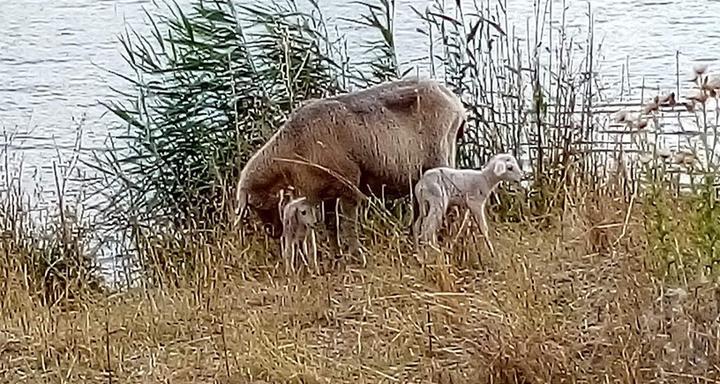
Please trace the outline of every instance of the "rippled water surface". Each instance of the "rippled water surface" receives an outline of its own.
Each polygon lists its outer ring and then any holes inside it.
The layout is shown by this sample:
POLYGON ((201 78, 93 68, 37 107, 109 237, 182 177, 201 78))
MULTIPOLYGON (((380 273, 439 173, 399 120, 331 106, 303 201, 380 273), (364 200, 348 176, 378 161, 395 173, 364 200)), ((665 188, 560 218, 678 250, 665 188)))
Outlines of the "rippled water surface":
MULTIPOLYGON (((0 124, 7 129, 17 129, 19 134, 14 143, 13 154, 23 156, 25 173, 46 184, 52 182, 52 166, 50 160, 57 157, 56 147, 63 153, 73 146, 76 127, 82 117, 85 131, 83 148, 102 149, 110 117, 98 102, 112 96, 111 86, 122 87, 123 83, 106 70, 126 71, 117 39, 126 22, 145 32, 143 7, 152 7, 151 0, 0 0, 0 124)), ((596 19, 597 39, 602 40, 603 64, 600 70, 604 80, 611 89, 619 82, 622 64, 628 60, 633 86, 639 86, 640 75, 646 75, 647 84, 675 88, 675 51, 679 50, 683 77, 687 77, 687 68, 695 62, 704 61, 720 66, 720 29, 717 22, 720 14, 720 1, 640 1, 599 0, 590 2, 596 19)), ((415 30, 421 24, 410 8, 411 4, 421 9, 429 2, 423 0, 398 0, 397 35, 400 57, 408 59, 427 55, 426 41, 415 30)), ((585 38, 587 1, 566 1, 569 8, 567 20, 577 38, 585 38)), ((517 35, 523 35, 526 21, 532 14, 532 0, 508 0, 510 22, 517 25, 517 35)), ((356 14, 349 0, 321 1, 321 7, 328 18, 356 14)), ((351 44, 367 36, 353 31, 351 44)), ((562 1, 555 1, 555 13, 562 7, 562 1)), ((179 0, 180 5, 187 5, 189 0, 179 0)))

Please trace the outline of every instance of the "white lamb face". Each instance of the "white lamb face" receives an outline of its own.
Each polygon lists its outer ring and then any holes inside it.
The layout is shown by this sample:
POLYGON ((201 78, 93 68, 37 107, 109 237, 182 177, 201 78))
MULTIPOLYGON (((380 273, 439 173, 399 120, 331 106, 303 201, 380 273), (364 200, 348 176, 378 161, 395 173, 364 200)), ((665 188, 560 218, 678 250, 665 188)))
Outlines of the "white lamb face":
POLYGON ((297 205, 295 213, 297 218, 300 223, 310 228, 312 228, 316 226, 318 222, 317 212, 314 206, 306 201, 302 201, 297 205))
POLYGON ((494 173, 501 179, 507 181, 520 182, 523 176, 523 173, 517 161, 513 155, 509 154, 500 154, 493 157, 494 167, 494 173))

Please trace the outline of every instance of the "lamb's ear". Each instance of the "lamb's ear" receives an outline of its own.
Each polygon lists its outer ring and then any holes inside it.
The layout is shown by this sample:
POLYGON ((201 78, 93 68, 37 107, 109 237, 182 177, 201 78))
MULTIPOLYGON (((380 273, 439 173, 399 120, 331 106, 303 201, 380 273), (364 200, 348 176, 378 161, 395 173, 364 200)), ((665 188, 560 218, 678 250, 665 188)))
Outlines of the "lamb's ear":
POLYGON ((506 166, 504 161, 498 161, 495 163, 494 170, 495 175, 499 177, 503 175, 506 171, 506 166))
POLYGON ((281 188, 279 192, 278 209, 280 216, 281 222, 283 219, 284 215, 285 197, 285 190, 281 188))
POLYGON ((298 221, 297 212, 298 214, 296 207, 292 207, 289 211, 287 216, 283 221, 283 233, 288 232, 284 229, 286 224, 289 229, 289 231, 294 231, 298 226, 298 221))

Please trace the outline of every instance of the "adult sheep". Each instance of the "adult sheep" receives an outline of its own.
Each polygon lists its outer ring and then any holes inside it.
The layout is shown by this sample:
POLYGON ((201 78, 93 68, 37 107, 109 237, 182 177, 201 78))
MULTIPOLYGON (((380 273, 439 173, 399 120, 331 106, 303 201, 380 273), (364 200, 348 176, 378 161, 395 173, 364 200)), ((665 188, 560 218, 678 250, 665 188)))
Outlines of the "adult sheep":
POLYGON ((249 160, 241 172, 237 187, 236 223, 249 206, 269 228, 270 235, 276 238, 280 236, 280 220, 277 209, 278 193, 281 189, 294 188, 297 194, 305 197, 312 203, 339 201, 340 209, 348 219, 342 221, 341 231, 348 242, 350 253, 359 248, 357 229, 357 208, 363 194, 381 194, 390 199, 406 196, 425 170, 443 166, 455 168, 456 142, 461 135, 465 122, 465 110, 460 99, 447 87, 433 80, 408 79, 388 82, 362 90, 322 99, 310 100, 294 111, 274 135, 249 160), (352 225, 352 231, 348 232, 348 225, 352 225))

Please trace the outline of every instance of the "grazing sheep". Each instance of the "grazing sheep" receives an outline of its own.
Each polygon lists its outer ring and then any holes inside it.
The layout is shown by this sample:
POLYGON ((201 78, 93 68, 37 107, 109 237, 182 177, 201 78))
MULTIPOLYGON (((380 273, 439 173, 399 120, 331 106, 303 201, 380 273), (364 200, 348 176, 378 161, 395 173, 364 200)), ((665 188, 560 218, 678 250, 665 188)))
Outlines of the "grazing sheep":
POLYGON ((280 191, 281 196, 278 205, 282 224, 281 247, 286 273, 295 272, 294 262, 296 250, 304 257, 307 265, 307 257, 312 256, 313 267, 318 275, 319 269, 317 257, 317 248, 314 229, 318 221, 317 209, 304 197, 293 198, 284 205, 283 191, 280 191), (312 241, 308 245, 308 240, 312 241))
POLYGON ((455 167, 456 139, 460 137, 465 120, 465 110, 459 98, 437 81, 410 79, 389 82, 363 90, 323 99, 309 101, 294 111, 281 128, 250 159, 241 172, 237 187, 236 224, 249 206, 265 224, 270 224, 269 234, 276 238, 280 219, 275 206, 279 190, 291 185, 312 204, 323 202, 334 203, 339 200, 339 210, 348 217, 342 223, 342 230, 336 232, 339 245, 341 238, 349 243, 348 250, 353 253, 359 249, 357 226, 358 206, 364 195, 383 194, 388 198, 399 198, 410 194, 412 187, 424 170, 442 166, 455 167))
POLYGON ((488 228, 485 215, 485 204, 490 194, 501 181, 512 181, 519 182, 523 174, 514 156, 510 154, 497 154, 480 170, 439 167, 426 171, 414 188, 415 195, 419 210, 419 215, 413 226, 416 245, 419 238, 426 241, 436 242, 436 232, 442 224, 447 211, 451 207, 469 208, 475 218, 491 252, 494 254, 494 249, 488 237, 488 228))

